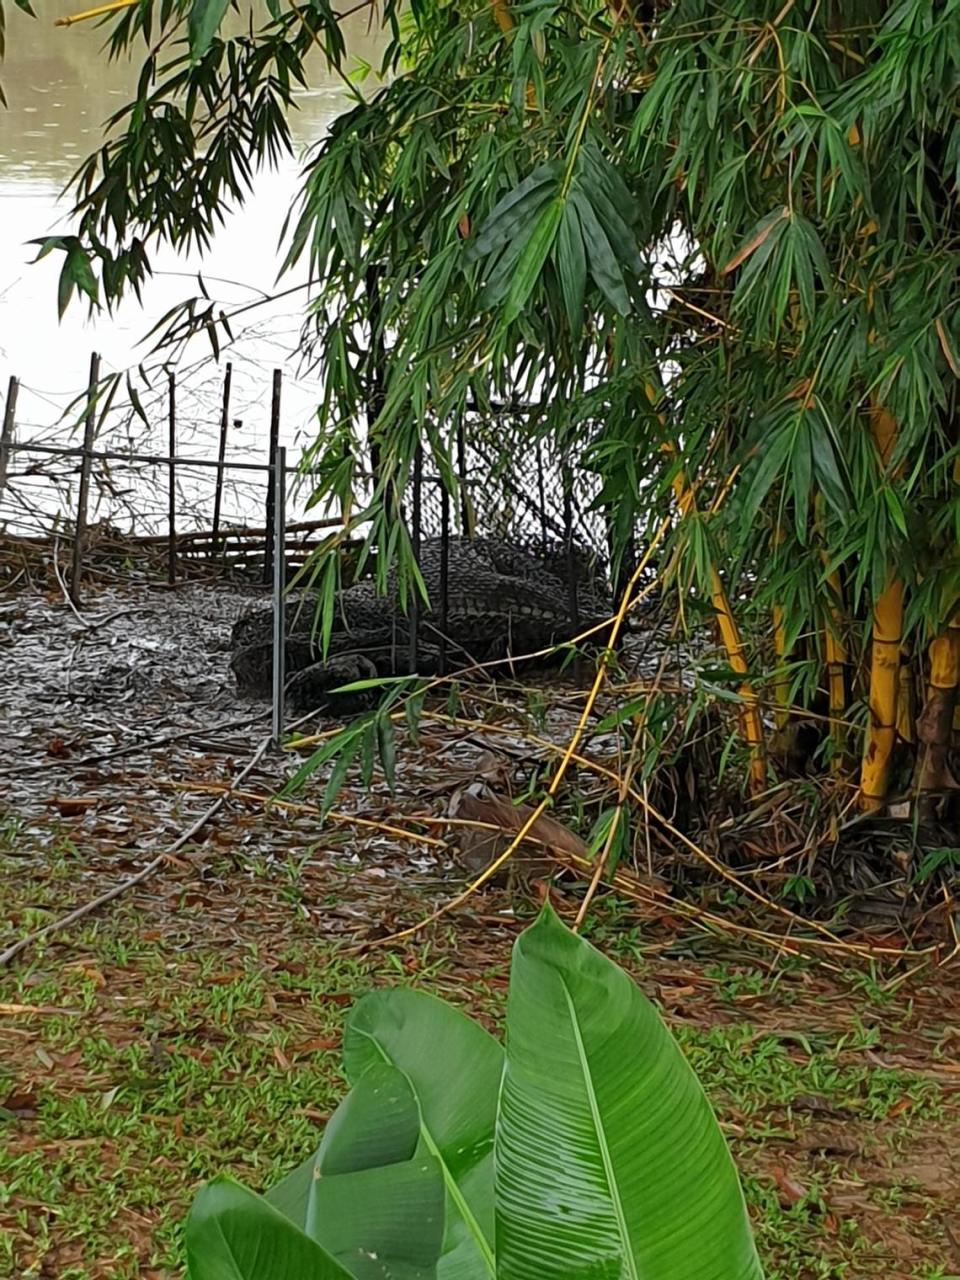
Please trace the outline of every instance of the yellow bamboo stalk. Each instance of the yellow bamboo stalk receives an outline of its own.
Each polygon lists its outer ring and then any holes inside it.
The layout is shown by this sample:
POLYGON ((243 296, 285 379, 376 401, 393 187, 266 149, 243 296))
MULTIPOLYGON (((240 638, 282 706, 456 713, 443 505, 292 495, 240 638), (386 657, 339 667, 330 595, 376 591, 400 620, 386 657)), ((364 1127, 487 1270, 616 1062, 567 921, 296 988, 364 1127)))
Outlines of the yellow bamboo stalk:
MULTIPOLYGON (((749 782, 751 792, 755 794, 766 788, 767 772, 765 738, 759 698, 751 682, 744 679, 738 690, 741 701, 739 718, 741 736, 750 750, 749 782)), ((715 566, 710 566, 710 595, 722 641, 731 667, 737 673, 746 676, 749 670, 745 649, 737 622, 732 612, 723 582, 715 566)), ((681 469, 674 478, 673 487, 681 517, 685 518, 697 508, 695 494, 681 469)), ((648 385, 645 391, 653 404, 657 397, 654 388, 648 385)), ((672 455, 676 454, 675 445, 664 443, 663 450, 672 455)))
POLYGON ((898 739, 912 745, 915 741, 916 707, 916 691, 911 671, 912 649, 908 643, 901 644, 897 700, 896 732, 898 739))
MULTIPOLYGON (((896 736, 900 658, 902 635, 904 583, 892 570, 888 582, 875 603, 873 615, 868 725, 862 762, 858 802, 861 810, 871 813, 881 809, 887 796, 891 762, 896 736)), ((897 439, 897 424, 892 415, 880 406, 871 408, 871 426, 881 463, 886 468, 897 439)))
MULTIPOLYGON (((785 612, 781 604, 775 604, 772 609, 773 630, 776 671, 773 682, 774 700, 775 704, 774 715, 776 729, 779 734, 787 728, 790 718, 790 681, 785 669, 788 656, 785 612)), ((784 536, 782 528, 778 522, 773 535, 773 546, 778 547, 782 544, 784 536)))
POLYGON ((508 4, 505 0, 491 0, 491 5, 495 19, 502 33, 506 34, 513 30, 515 26, 508 4))
POLYGON ((826 578, 831 597, 827 618, 824 628, 824 653, 828 682, 830 732, 834 743, 833 770, 841 770, 847 695, 845 672, 847 657, 846 647, 842 637, 842 586, 838 571, 834 571, 826 578))
POLYGON ((958 689, 960 685, 960 609, 931 642, 929 647, 930 671, 923 711, 917 721, 917 735, 923 749, 918 769, 917 784, 920 793, 930 793, 956 785, 948 764, 956 713, 960 708, 958 689))

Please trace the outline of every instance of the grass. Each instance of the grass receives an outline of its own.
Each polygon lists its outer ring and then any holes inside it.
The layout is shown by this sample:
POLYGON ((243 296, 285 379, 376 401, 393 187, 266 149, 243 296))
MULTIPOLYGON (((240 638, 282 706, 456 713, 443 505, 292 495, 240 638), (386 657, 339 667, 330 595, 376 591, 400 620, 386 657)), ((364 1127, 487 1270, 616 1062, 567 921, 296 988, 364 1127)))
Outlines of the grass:
MULTIPOLYGON (((202 880, 168 878, 57 944, 32 951, 0 985, 0 1001, 39 1010, 0 1017, 0 1276, 67 1280, 167 1280, 180 1274, 182 1217, 199 1183, 224 1168, 257 1189, 270 1184, 313 1148, 322 1122, 343 1093, 338 1045, 345 1011, 360 992, 384 983, 412 982, 462 1004, 495 1028, 502 1015, 512 927, 462 915, 438 928, 429 941, 352 956, 334 934, 335 913, 364 891, 361 883, 306 861, 241 874, 233 864, 211 865, 202 880)), ((802 964, 776 970, 695 939, 652 940, 609 901, 590 920, 593 941, 633 971, 667 1016, 716 1107, 740 1165, 769 1280, 943 1280, 960 1275, 943 1223, 959 1216, 953 1153, 960 1147, 960 1103, 951 1028, 960 1024, 955 978, 888 986, 880 975, 830 974, 802 964)), ((19 832, 17 853, 0 857, 0 878, 10 886, 10 924, 18 930, 44 919, 73 892, 78 858, 68 844, 48 845, 42 860, 25 860, 19 832)), ((398 899, 408 919, 418 914, 411 889, 390 884, 370 912, 398 899)))

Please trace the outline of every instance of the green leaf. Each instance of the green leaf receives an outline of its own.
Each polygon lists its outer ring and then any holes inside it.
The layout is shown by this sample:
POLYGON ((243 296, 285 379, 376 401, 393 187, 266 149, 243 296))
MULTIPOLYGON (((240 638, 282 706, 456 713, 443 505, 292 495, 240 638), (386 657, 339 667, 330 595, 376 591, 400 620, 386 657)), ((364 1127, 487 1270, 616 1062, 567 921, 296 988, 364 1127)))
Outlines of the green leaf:
MULTIPOLYGON (((325 817, 333 807, 343 786, 348 772, 362 746, 362 737, 360 733, 343 743, 328 779, 321 805, 321 813, 325 817)), ((367 732, 372 729, 371 722, 367 719, 359 722, 367 732)))
POLYGON ((885 505, 894 524, 904 537, 909 537, 908 529, 902 504, 896 492, 888 486, 884 486, 881 490, 885 505))
POLYGON ((264 1199, 228 1178, 217 1178, 199 1191, 187 1220, 185 1232, 189 1280, 351 1280, 351 1273, 264 1199))
POLYGON ((794 432, 790 459, 791 465, 791 482, 794 506, 794 520, 798 541, 802 544, 805 540, 808 521, 813 466, 809 432, 805 415, 797 422, 794 432))
POLYGON ((760 1280, 761 1272, 735 1167, 701 1085, 651 1003, 620 968, 570 932, 549 907, 515 945, 507 1013, 507 1058, 497 1124, 497 1252, 499 1280, 648 1280, 760 1280))
POLYGON ((504 1056, 500 1045, 483 1028, 447 1004, 424 993, 400 988, 371 994, 358 1003, 347 1018, 344 1045, 344 1065, 348 1080, 355 1081, 376 1062, 389 1062, 406 1073, 420 1108, 422 1149, 438 1158, 447 1193, 447 1228, 438 1271, 439 1280, 487 1280, 495 1274, 494 1257, 493 1148, 497 1098, 504 1056))
POLYGON ((630 300, 618 262, 606 234, 589 201, 581 190, 573 188, 569 197, 576 206, 588 257, 590 273, 600 290, 618 313, 626 317, 630 311, 630 300))
POLYGON ((409 1162, 332 1177, 313 1177, 307 1217, 307 1234, 318 1242, 358 1280, 435 1280, 444 1234, 444 1185, 436 1159, 423 1151, 409 1162))
POLYGON ((397 1069, 383 1062, 373 1065, 358 1081, 330 1118, 318 1149, 265 1195, 266 1200, 300 1228, 305 1230, 309 1198, 315 1170, 324 1177, 405 1162, 413 1159, 419 1136, 419 1110, 408 1081, 397 1069))
POLYGON ((513 278, 504 313, 504 323, 509 324, 520 314, 538 280, 544 264, 552 248, 565 203, 557 197, 542 211, 536 227, 527 243, 518 263, 513 278))
POLYGON ((363 731, 366 721, 360 720, 348 725, 341 731, 325 742, 302 763, 280 791, 279 798, 285 798, 299 790, 305 781, 330 760, 337 756, 342 752, 350 750, 355 740, 363 731))
POLYGON ((188 21, 188 31, 190 54, 193 61, 199 61, 207 51, 214 37, 218 32, 228 7, 229 0, 193 0, 188 21))
POLYGON ((467 261, 475 261, 487 255, 513 238, 519 228, 526 222, 533 223, 540 208, 550 197, 549 188, 557 182, 560 168, 554 161, 538 167, 512 191, 498 202, 481 226, 466 252, 467 261))
POLYGON ((583 309, 586 279, 586 253, 579 219, 576 208, 572 201, 566 200, 556 239, 555 252, 563 294, 565 308, 573 338, 579 338, 583 323, 583 309))
POLYGON ((771 438, 764 440, 762 450, 744 499, 743 524, 747 528, 752 524, 760 507, 785 464, 790 451, 791 431, 789 427, 778 430, 771 438))
POLYGON ((436 1159, 417 1151, 420 1128, 419 1110, 410 1085, 402 1071, 380 1062, 367 1071, 331 1118, 317 1152, 266 1195, 266 1199, 361 1280, 433 1280, 444 1233, 444 1189, 436 1159))
POLYGON ((390 715, 382 715, 377 717, 377 735, 379 755, 384 775, 391 792, 394 793, 396 789, 396 743, 394 725, 390 715))

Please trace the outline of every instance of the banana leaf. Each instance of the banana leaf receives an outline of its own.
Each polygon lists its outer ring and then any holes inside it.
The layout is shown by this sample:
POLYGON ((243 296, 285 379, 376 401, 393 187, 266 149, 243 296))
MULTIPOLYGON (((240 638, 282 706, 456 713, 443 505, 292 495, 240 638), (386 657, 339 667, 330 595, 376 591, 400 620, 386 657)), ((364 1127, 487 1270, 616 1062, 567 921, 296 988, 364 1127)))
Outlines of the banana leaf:
POLYGON ((302 1229, 306 1226, 308 1204, 316 1168, 323 1177, 392 1165, 413 1159, 418 1142, 420 1125, 419 1109, 406 1076, 382 1061, 360 1078, 328 1122, 318 1149, 266 1194, 266 1199, 302 1229))
POLYGON ((195 1200, 186 1224, 186 1242, 189 1280, 352 1280, 351 1273, 264 1199, 228 1178, 217 1178, 202 1189, 195 1200))
POLYGON ((735 1165, 702 1087, 655 1008, 622 970, 573 933, 548 908, 515 945, 508 1002, 506 1063, 497 1126, 496 1193, 497 1280, 763 1280, 735 1165))
POLYGON ((496 1274, 493 1246, 494 1231, 493 1148, 498 1094, 503 1067, 503 1048, 482 1027, 439 999, 420 992, 397 988, 365 996, 347 1018, 344 1046, 344 1065, 349 1081, 356 1082, 377 1063, 390 1062, 406 1074, 420 1109, 420 1150, 437 1158, 446 1188, 446 1231, 437 1271, 438 1280, 488 1280, 496 1274))
POLYGON ((435 1280, 444 1231, 444 1189, 437 1161, 427 1153, 416 1154, 420 1124, 418 1107, 407 1078, 397 1069, 383 1062, 373 1065, 334 1113, 316 1152, 266 1195, 267 1200, 360 1280, 435 1280))

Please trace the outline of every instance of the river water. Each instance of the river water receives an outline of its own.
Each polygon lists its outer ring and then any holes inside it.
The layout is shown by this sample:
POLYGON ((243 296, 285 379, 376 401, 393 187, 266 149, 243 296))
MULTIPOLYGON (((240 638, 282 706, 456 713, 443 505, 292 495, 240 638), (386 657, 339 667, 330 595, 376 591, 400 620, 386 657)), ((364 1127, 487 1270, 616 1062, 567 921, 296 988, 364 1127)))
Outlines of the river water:
MULTIPOLYGON (((55 12, 41 3, 37 20, 8 5, 7 53, 0 75, 8 106, 0 116, 0 396, 10 375, 20 378, 16 439, 75 443, 75 414, 62 421, 59 416, 86 384, 91 350, 100 352, 105 373, 137 368, 151 348, 142 341, 154 323, 176 303, 197 293, 196 271, 201 270, 211 295, 231 307, 276 287, 281 226, 298 193, 303 156, 351 101, 341 79, 330 72, 319 52, 309 65, 309 91, 301 93, 290 123, 296 152, 275 171, 261 171, 243 208, 231 212, 208 252, 179 256, 165 249, 154 254, 155 275, 144 288, 143 303, 128 299, 114 314, 88 316, 85 301, 75 299, 62 322, 57 319, 56 290, 62 255, 55 254, 32 266, 35 249, 26 242, 67 226, 70 198, 63 190, 82 159, 104 141, 103 121, 131 97, 139 67, 137 57, 110 62, 103 51, 105 30, 86 22, 65 29, 53 26, 54 17, 83 7, 66 1, 55 12)), ((303 294, 256 312, 230 354, 235 367, 228 457, 264 458, 272 368, 285 368, 282 437, 295 454, 305 432, 315 435, 315 386, 298 375, 296 346, 303 294)), ((209 457, 215 453, 222 369, 211 362, 208 339, 198 337, 180 364, 186 368, 177 452, 209 457)), ((0 525, 13 526, 28 506, 48 513, 69 501, 69 480, 54 494, 49 481, 23 474, 30 469, 19 453, 10 464, 12 483, 0 497, 0 525)), ((161 378, 152 391, 136 382, 152 422, 149 440, 140 421, 124 421, 130 444, 165 453, 166 431, 161 378)), ((343 23, 350 54, 347 67, 379 63, 386 36, 369 28, 366 14, 357 14, 343 23)), ((209 478, 183 474, 184 503, 205 502, 209 478)), ((243 520, 253 513, 240 482, 230 490, 235 509, 224 513, 243 520)), ((128 507, 147 517, 153 485, 133 481, 137 492, 128 507)), ((116 447, 120 419, 101 430, 100 447, 116 447)), ((96 496, 101 516, 115 513, 101 485, 96 496)), ((377 83, 371 75, 360 83, 361 92, 372 93, 377 83)), ((299 283, 293 274, 283 284, 299 283)))

